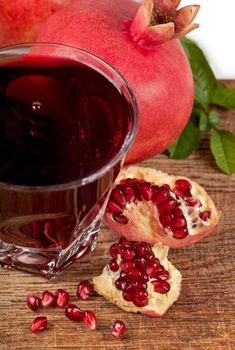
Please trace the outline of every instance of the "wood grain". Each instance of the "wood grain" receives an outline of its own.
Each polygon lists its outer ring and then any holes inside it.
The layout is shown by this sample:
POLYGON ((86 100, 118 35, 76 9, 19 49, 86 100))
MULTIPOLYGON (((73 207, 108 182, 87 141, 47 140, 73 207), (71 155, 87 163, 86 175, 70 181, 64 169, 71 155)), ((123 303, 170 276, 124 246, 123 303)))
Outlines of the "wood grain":
MULTIPOLYGON (((207 189, 213 198, 218 208, 224 212, 218 227, 213 235, 193 246, 169 251, 172 262, 181 270, 184 278, 182 292, 178 302, 161 318, 153 318, 125 313, 96 294, 89 301, 77 302, 75 295, 76 284, 82 279, 89 279, 94 275, 99 274, 107 260, 107 248, 117 237, 104 226, 100 232, 98 247, 94 254, 90 255, 71 267, 55 281, 51 282, 47 281, 42 278, 19 272, 0 270, 0 350, 26 349, 35 350, 43 349, 50 350, 78 350, 105 349, 120 350, 176 350, 181 349, 196 350, 235 350, 235 242, 234 238, 235 228, 235 175, 228 176, 220 172, 216 167, 209 150, 209 140, 205 138, 199 150, 194 153, 189 159, 182 161, 169 160, 165 155, 158 155, 143 162, 142 165, 154 167, 171 174, 180 174, 189 176, 196 180, 207 189), (34 335, 29 332, 28 328, 35 315, 27 309, 25 301, 26 294, 30 292, 39 293, 46 289, 56 292, 56 288, 64 288, 71 293, 73 302, 85 309, 92 309, 98 316, 98 327, 97 331, 92 332, 84 328, 83 324, 76 324, 64 318, 62 310, 52 309, 39 313, 47 316, 49 320, 49 329, 40 335, 34 335), (109 329, 111 322, 117 319, 121 319, 125 321, 129 332, 121 339, 116 339, 111 336, 109 329)), ((226 112, 221 110, 223 117, 222 127, 228 128, 235 133, 235 112, 226 112)), ((235 87, 235 81, 229 84, 235 87)))

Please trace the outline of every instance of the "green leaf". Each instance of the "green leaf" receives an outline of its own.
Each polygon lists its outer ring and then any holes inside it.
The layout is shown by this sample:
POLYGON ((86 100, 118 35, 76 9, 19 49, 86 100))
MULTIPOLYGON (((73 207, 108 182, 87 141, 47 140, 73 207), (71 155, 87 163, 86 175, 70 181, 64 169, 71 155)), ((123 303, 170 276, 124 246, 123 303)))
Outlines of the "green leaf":
POLYGON ((196 43, 186 38, 182 38, 181 42, 188 57, 191 67, 193 73, 195 94, 195 101, 202 105, 206 109, 210 102, 214 94, 217 87, 217 82, 213 72, 205 56, 202 51, 197 45, 196 43))
POLYGON ((218 81, 217 88, 211 99, 211 103, 227 109, 231 109, 235 108, 235 88, 231 88, 224 85, 223 83, 219 82, 218 81))
POLYGON ((208 132, 211 128, 211 125, 210 125, 207 115, 203 112, 205 111, 201 111, 200 114, 199 125, 199 129, 204 132, 208 132))
POLYGON ((216 161, 217 166, 223 171, 228 174, 231 174, 235 172, 235 135, 234 135, 228 131, 221 131, 217 130, 212 136, 210 141, 210 145, 212 153, 216 161))
POLYGON ((179 138, 168 148, 168 153, 169 151, 170 158, 177 159, 184 159, 188 157, 193 151, 199 147, 200 143, 200 132, 198 128, 194 125, 192 121, 189 121, 179 138))
POLYGON ((208 120, 211 126, 213 127, 217 127, 220 121, 220 117, 219 113, 213 110, 211 110, 208 115, 208 120))

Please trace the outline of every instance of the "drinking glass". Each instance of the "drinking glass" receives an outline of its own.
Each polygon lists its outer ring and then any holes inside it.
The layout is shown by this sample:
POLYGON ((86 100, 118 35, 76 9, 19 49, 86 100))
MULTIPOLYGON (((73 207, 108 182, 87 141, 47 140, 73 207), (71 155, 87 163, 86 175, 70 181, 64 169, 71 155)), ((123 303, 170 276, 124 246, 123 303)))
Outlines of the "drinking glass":
POLYGON ((0 267, 8 269, 16 269, 38 274, 50 279, 54 277, 85 254, 94 250, 100 225, 112 185, 123 164, 125 156, 135 137, 138 125, 138 107, 132 91, 125 79, 111 66, 93 54, 74 47, 52 43, 29 43, 0 48, 0 267))

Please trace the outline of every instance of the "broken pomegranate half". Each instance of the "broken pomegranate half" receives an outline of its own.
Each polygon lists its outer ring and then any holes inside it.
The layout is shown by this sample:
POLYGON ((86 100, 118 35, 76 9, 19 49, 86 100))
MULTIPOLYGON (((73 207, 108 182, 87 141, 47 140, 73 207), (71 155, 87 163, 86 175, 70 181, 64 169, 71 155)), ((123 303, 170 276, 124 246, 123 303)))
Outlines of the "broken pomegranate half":
POLYGON ((118 243, 111 246, 109 252, 112 259, 105 267, 101 275, 93 278, 94 289, 100 294, 124 310, 132 312, 138 312, 152 316, 162 316, 166 311, 179 297, 181 286, 181 273, 167 260, 168 247, 164 247, 161 243, 156 244, 152 247, 147 243, 142 242, 130 241, 122 237, 118 243), (114 260, 119 268, 114 267, 114 260))
POLYGON ((121 235, 131 240, 143 241, 153 244, 160 242, 170 247, 180 247, 189 245, 209 235, 213 230, 217 224, 221 214, 216 208, 212 200, 205 190, 195 182, 185 177, 177 176, 171 176, 155 169, 140 167, 129 167, 122 170, 117 179, 108 203, 105 215, 105 223, 112 229, 121 235))

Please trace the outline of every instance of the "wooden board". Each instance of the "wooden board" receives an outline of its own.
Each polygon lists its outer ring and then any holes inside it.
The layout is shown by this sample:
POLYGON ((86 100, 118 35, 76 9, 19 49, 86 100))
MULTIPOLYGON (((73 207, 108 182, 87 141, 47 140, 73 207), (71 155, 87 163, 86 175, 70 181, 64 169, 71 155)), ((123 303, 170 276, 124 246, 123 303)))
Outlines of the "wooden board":
MULTIPOLYGON (((101 272, 102 268, 108 259, 107 250, 111 242, 117 237, 104 226, 100 232, 98 247, 95 253, 85 258, 71 267, 55 281, 51 282, 47 281, 42 278, 20 272, 11 272, 0 269, 0 350, 26 349, 35 350, 43 349, 74 350, 110 349, 115 350, 151 350, 155 349, 168 350, 185 349, 194 350, 235 350, 235 242, 234 238, 235 230, 235 175, 228 176, 220 172, 216 167, 209 150, 209 140, 205 138, 199 150, 194 153, 189 159, 182 161, 169 160, 165 155, 159 155, 145 161, 141 165, 154 167, 172 174, 186 174, 196 180, 208 190, 219 208, 224 212, 218 227, 213 235, 193 246, 170 251, 170 257, 172 261, 181 271, 183 275, 183 286, 181 295, 177 303, 161 318, 152 318, 145 316, 126 313, 96 294, 90 300, 79 302, 74 295, 77 283, 82 279, 89 279, 101 272), (71 293, 73 302, 85 309, 91 309, 96 313, 98 320, 98 330, 91 332, 81 324, 74 323, 63 317, 63 310, 49 309, 39 315, 47 315, 49 320, 49 329, 44 333, 37 335, 31 334, 28 329, 31 322, 35 315, 27 307, 25 301, 27 293, 31 292, 39 294, 46 289, 54 292, 58 288, 64 288, 71 293), (129 332, 121 339, 113 338, 109 330, 110 324, 117 319, 124 320, 129 332)), ((235 112, 223 112, 222 126, 235 132, 235 112)), ((235 86, 235 82, 230 83, 235 86)))

